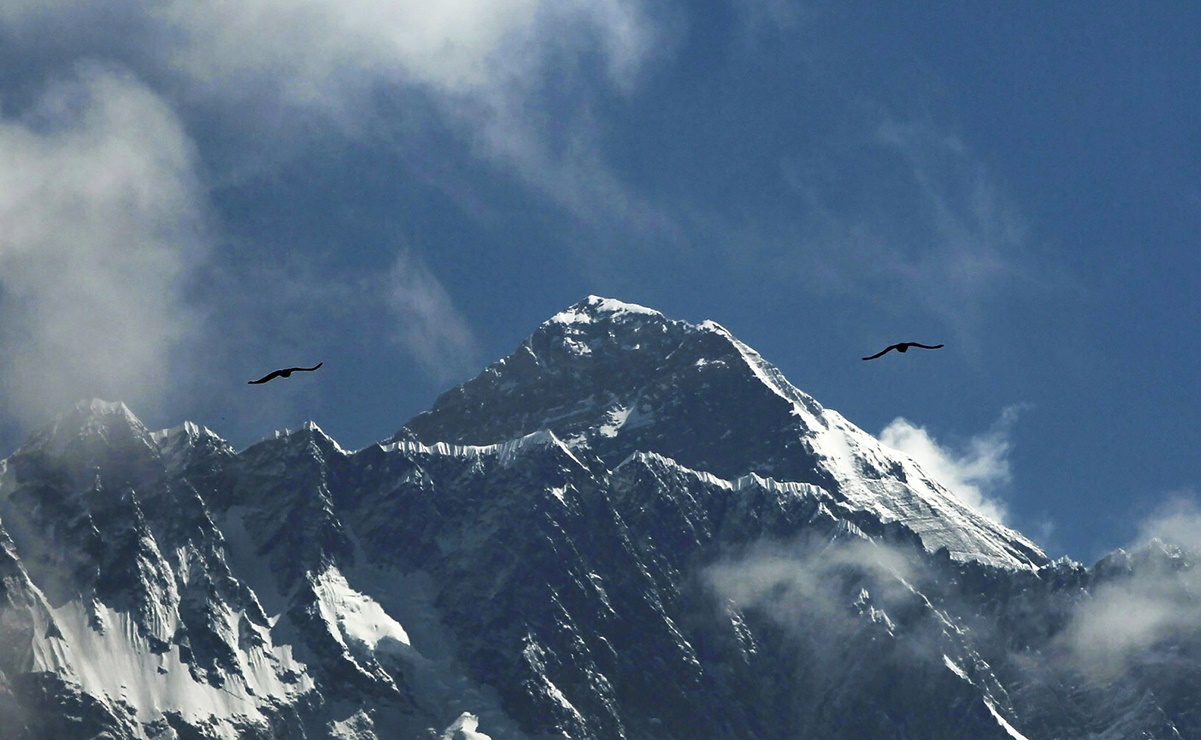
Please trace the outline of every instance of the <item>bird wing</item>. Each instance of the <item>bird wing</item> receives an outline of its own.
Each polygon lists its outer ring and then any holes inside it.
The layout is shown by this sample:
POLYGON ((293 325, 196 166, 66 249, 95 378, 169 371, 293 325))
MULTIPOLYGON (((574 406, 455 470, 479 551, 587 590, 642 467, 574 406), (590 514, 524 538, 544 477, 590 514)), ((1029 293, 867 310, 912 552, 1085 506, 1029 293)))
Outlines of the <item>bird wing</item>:
POLYGON ((248 380, 248 384, 259 384, 267 382, 283 374, 283 370, 276 370, 261 378, 257 380, 249 381, 248 380))
POLYGON ((289 368, 279 372, 289 373, 299 371, 315 371, 323 365, 323 361, 315 366, 306 368, 304 367, 295 367, 289 368))
POLYGON ((909 346, 913 347, 917 347, 927 349, 938 349, 943 347, 943 344, 933 345, 926 345, 919 343, 913 342, 909 342, 909 346))
POLYGON ((871 356, 862 358, 864 360, 870 360, 878 358, 890 351, 896 348, 899 345, 891 345, 883 350, 871 356))

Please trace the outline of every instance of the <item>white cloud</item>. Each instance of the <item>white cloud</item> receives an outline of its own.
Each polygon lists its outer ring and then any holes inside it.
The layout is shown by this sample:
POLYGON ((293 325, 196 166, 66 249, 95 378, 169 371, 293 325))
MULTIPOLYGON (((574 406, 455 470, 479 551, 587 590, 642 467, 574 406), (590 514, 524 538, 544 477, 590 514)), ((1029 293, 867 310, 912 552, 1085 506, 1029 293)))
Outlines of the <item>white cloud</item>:
POLYGON ((537 0, 457 0, 435 3, 400 0, 350 0, 330 1, 246 0, 204 3, 170 2, 156 13, 167 30, 177 32, 182 43, 174 51, 172 60, 188 77, 212 88, 213 94, 226 95, 229 83, 283 84, 282 93, 296 102, 325 105, 345 96, 344 85, 365 77, 423 84, 444 92, 461 93, 490 87, 530 62, 526 52, 511 44, 536 20, 542 3, 537 0), (514 52, 502 57, 501 50, 514 52))
MULTIPOLYGON (((409 0, 215 0, 200 4, 179 0, 119 0, 113 4, 124 21, 153 36, 155 56, 145 62, 173 69, 179 78, 195 83, 209 95, 243 100, 262 94, 279 94, 295 103, 334 107, 351 92, 346 88, 382 80, 425 85, 451 94, 489 89, 532 70, 550 45, 565 42, 552 25, 576 20, 611 56, 615 73, 638 51, 636 26, 628 23, 627 3, 617 0, 600 3, 553 3, 548 0, 450 0, 434 3, 409 0)), ((115 27, 96 22, 89 9, 65 0, 16 0, 0 7, 0 20, 13 34, 26 35, 54 30, 71 36, 95 52, 121 55, 130 52, 115 27)))
POLYGON ((1132 661, 1161 641, 1171 642, 1188 633, 1196 634, 1201 624, 1201 604, 1197 596, 1201 583, 1201 574, 1194 570, 1181 572, 1140 569, 1133 577, 1099 586, 1088 598, 1078 604, 1067 627, 1059 639, 1068 650, 1072 666, 1094 681, 1103 683, 1125 671, 1132 661))
POLYGON ((910 456, 935 480, 942 484, 975 510, 1002 524, 1006 522, 1007 508, 1004 502, 995 496, 995 489, 1011 480, 1008 457, 1011 446, 1010 433, 1021 406, 1011 406, 1004 410, 999 420, 985 433, 973 437, 957 449, 941 444, 932 437, 926 429, 900 417, 891 422, 879 435, 881 442, 910 456))
POLYGON ((752 609, 759 611, 784 627, 803 628, 813 634, 842 634, 855 626, 846 620, 851 611, 853 595, 848 597, 848 583, 857 581, 868 585, 878 604, 891 604, 912 595, 905 582, 915 578, 913 567, 902 551, 885 544, 869 540, 851 539, 816 544, 800 542, 787 544, 761 541, 739 556, 716 563, 704 571, 705 582, 717 597, 741 610, 752 609), (811 629, 815 620, 820 620, 821 629, 811 629))
POLYGON ((583 221, 602 228, 619 223, 662 233, 666 217, 624 182, 602 154, 605 127, 593 118, 593 104, 600 96, 630 93, 648 64, 670 46, 642 0, 239 0, 188 1, 118 0, 112 10, 120 12, 121 23, 97 23, 87 8, 61 2, 44 5, 25 1, 0 14, 0 23, 31 45, 41 38, 71 37, 75 46, 138 69, 189 112, 198 105, 218 112, 221 123, 250 138, 269 137, 269 146, 250 147, 228 167, 240 169, 235 178, 273 164, 273 157, 294 156, 288 143, 310 146, 314 130, 332 125, 343 133, 421 157, 431 130, 444 142, 448 130, 469 153, 518 178, 583 221), (131 45, 124 28, 137 28, 140 43, 131 45))
POLYGON ((428 375, 440 382, 459 381, 478 368, 478 344, 467 322, 455 307, 448 293, 436 277, 417 256, 403 250, 397 257, 391 270, 387 299, 394 323, 394 335, 428 375))
POLYGON ((85 66, 76 79, 54 84, 21 120, 0 119, 0 333, 3 394, 7 408, 26 422, 42 423, 48 415, 80 397, 95 396, 126 400, 140 408, 153 408, 164 396, 172 369, 171 352, 194 327, 194 314, 181 295, 188 268, 203 257, 203 207, 194 175, 194 149, 170 107, 130 75, 85 66))
POLYGON ((1128 669, 1132 662, 1145 660, 1158 643, 1173 644, 1188 636, 1201 635, 1201 568, 1185 566, 1201 554, 1201 508, 1193 495, 1182 493, 1173 496, 1138 524, 1138 534, 1129 557, 1122 551, 1109 556, 1129 566, 1132 573, 1108 579, 1076 605, 1068 625, 1059 639, 1067 649, 1073 667, 1095 682, 1104 683, 1128 669))
MULTIPOLYGON (((315 113, 349 133, 380 134, 370 129, 393 125, 375 105, 380 95, 401 101, 389 109, 420 118, 424 111, 436 111, 439 125, 449 125, 475 153, 510 171, 581 217, 598 220, 621 215, 644 220, 644 206, 631 205, 627 189, 597 154, 602 130, 591 119, 588 102, 598 86, 623 94, 634 87, 647 62, 665 47, 641 0, 451 0, 216 0, 209 2, 126 0, 120 4, 124 25, 136 27, 146 38, 135 49, 106 23, 80 24, 86 11, 66 3, 19 3, 0 13, 0 21, 25 40, 69 34, 93 54, 105 54, 153 74, 172 95, 236 111, 236 125, 270 133, 276 146, 290 123, 312 120, 289 112, 315 113)), ((423 142, 400 140, 399 146, 420 148, 423 142)), ((399 129, 386 132, 393 141, 399 129)))
POLYGON ((1156 538, 1186 549, 1201 551, 1201 506, 1192 492, 1178 492, 1169 496, 1166 501, 1155 509, 1139 523, 1136 543, 1141 543, 1156 538))

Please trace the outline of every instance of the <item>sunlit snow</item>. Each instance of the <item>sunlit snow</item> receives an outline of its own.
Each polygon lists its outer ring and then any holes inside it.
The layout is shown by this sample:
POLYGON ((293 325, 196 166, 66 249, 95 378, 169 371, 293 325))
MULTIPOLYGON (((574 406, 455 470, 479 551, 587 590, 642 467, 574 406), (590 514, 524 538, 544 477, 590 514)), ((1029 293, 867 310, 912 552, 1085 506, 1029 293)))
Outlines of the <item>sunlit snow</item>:
MULTIPOLYGON (((34 670, 55 671, 78 681, 85 692, 113 701, 124 700, 138 709, 140 722, 157 720, 164 711, 176 711, 191 721, 217 721, 212 730, 223 737, 238 738, 237 730, 219 719, 238 715, 263 720, 258 707, 261 696, 293 697, 314 688, 303 666, 292 658, 291 646, 248 646, 235 654, 241 675, 230 675, 220 688, 194 679, 175 645, 162 654, 153 652, 127 613, 93 602, 97 615, 108 628, 101 632, 88 625, 93 616, 75 600, 53 611, 53 617, 63 637, 36 642, 34 670), (287 674, 291 682, 280 679, 287 674)), ((235 642, 240 614, 221 609, 222 624, 218 626, 235 642)))
POLYGON ((478 731, 479 718, 475 715, 465 711, 458 719, 443 731, 440 740, 491 740, 491 736, 482 733, 478 731))
POLYGON ((350 587, 344 576, 335 568, 330 567, 315 580, 315 587, 322 616, 328 625, 337 629, 330 631, 336 639, 344 645, 357 642, 373 651, 383 642, 390 640, 408 646, 410 642, 408 634, 400 624, 386 613, 376 601, 350 587))
POLYGON ((663 316, 660 312, 640 305, 623 302, 618 300, 591 295, 581 303, 587 308, 572 307, 553 316, 549 321, 555 323, 569 324, 578 323, 585 324, 593 322, 593 314, 615 317, 626 315, 636 315, 663 316))

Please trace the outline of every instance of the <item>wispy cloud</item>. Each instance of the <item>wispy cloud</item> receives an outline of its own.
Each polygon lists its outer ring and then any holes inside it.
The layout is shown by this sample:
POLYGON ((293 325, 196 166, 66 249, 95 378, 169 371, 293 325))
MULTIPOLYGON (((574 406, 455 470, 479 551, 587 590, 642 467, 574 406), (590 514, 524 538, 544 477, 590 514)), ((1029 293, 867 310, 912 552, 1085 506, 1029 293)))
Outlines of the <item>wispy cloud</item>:
POLYGON ((1011 448, 1010 435, 1022 406, 1012 406, 1005 409, 999 419, 986 432, 972 437, 956 448, 936 441, 926 429, 900 417, 891 422, 879 435, 879 439, 885 444, 911 456, 936 480, 954 493, 964 502, 986 516, 1002 524, 1006 523, 1007 509, 1005 502, 996 496, 996 490, 1011 480, 1008 457, 1011 448))
POLYGON ((459 381, 478 368, 478 343, 467 322, 454 305, 452 299, 437 278, 417 255, 407 250, 398 255, 391 269, 386 298, 394 324, 393 335, 430 377, 439 382, 459 381))
POLYGON ((1160 644, 1170 647, 1185 638, 1201 636, 1201 568, 1189 566, 1201 553, 1201 506, 1192 494, 1177 494, 1138 524, 1139 535, 1129 555, 1120 551, 1109 556, 1107 570, 1119 569, 1117 576, 1110 576, 1087 597, 1075 605, 1069 623, 1059 639, 1068 652, 1072 667, 1097 683, 1104 683, 1127 670, 1135 662, 1146 662, 1160 644))
POLYGON ((156 12, 164 31, 179 41, 171 52, 171 61, 184 76, 203 87, 207 94, 219 97, 275 90, 287 103, 336 110, 381 80, 420 85, 445 93, 464 94, 493 88, 531 63, 530 54, 514 43, 536 19, 542 4, 536 0, 430 3, 407 1, 365 0, 294 2, 282 0, 250 0, 241 3, 219 2, 200 6, 185 2, 170 2, 156 12), (230 82, 241 82, 241 90, 228 88, 230 82))
POLYGON ((1201 618, 1201 603, 1197 595, 1201 582, 1201 574, 1194 570, 1184 572, 1151 570, 1143 568, 1133 577, 1099 587, 1074 610, 1070 623, 1060 638, 1077 670, 1097 683, 1103 684, 1125 671, 1132 662, 1159 643, 1171 644, 1186 634, 1197 635, 1201 618))
POLYGON ((1145 518, 1138 525, 1138 535, 1134 543, 1143 543, 1155 538, 1187 549, 1201 551, 1201 505, 1198 501, 1196 494, 1190 491, 1180 491, 1171 494, 1145 518))
POLYGON ((858 627, 847 619, 855 613, 854 593, 846 591, 850 583, 865 583, 879 603, 893 603, 912 594, 902 581, 914 578, 913 564, 899 549, 870 540, 850 539, 818 543, 761 541, 737 556, 716 563, 704 571, 705 582, 718 598, 740 610, 752 609, 761 612, 783 627, 817 635, 844 634, 858 627))
POLYGON ((762 36, 770 33, 793 30, 801 22, 806 10, 801 4, 786 0, 744 0, 733 5, 742 26, 741 31, 743 45, 752 46, 758 42, 762 36))
POLYGON ((128 400, 143 409, 154 408, 162 398, 173 370, 172 351, 195 327, 196 314, 183 297, 188 268, 205 256, 203 199, 195 178, 192 143, 168 105, 134 78, 112 70, 84 66, 75 79, 54 83, 22 118, 0 120, 0 334, 5 406, 26 422, 41 423, 50 413, 83 396, 128 400))
POLYGON ((868 104, 855 110, 857 124, 827 143, 827 150, 806 159, 787 158, 783 164, 784 176, 802 200, 805 221, 802 231, 804 272, 822 289, 869 295, 887 286, 889 295, 933 315, 964 334, 970 334, 990 300, 1016 285, 1038 285, 1046 276, 1031 264, 1030 231, 1019 207, 969 146, 946 128, 926 120, 900 121, 868 104))
POLYGON ((978 299, 1023 272, 1021 256, 1028 238, 1028 229, 1015 204, 1005 197, 984 166, 957 137, 936 129, 932 124, 884 122, 877 128, 877 141, 900 157, 907 168, 918 210, 913 216, 923 226, 921 238, 929 240, 927 248, 906 254, 906 250, 892 253, 885 264, 910 285, 940 314, 948 317, 966 306, 976 308, 978 299))
MULTIPOLYGON (((70 39, 55 43, 56 58, 69 57, 75 48, 134 70, 194 131, 205 152, 205 181, 224 194, 248 183, 273 197, 289 197, 292 185, 278 182, 282 168, 304 171, 295 161, 317 144, 325 151, 334 142, 359 141, 376 156, 405 163, 441 156, 465 166, 446 165, 436 186, 469 209, 474 203, 478 161, 525 185, 579 220, 605 229, 619 223, 658 231, 667 219, 618 176, 602 153, 604 125, 592 114, 596 99, 629 94, 663 46, 643 0, 602 0, 588 3, 517 0, 426 2, 415 0, 258 0, 209 2, 122 0, 111 7, 120 22, 102 21, 89 9, 65 2, 7 4, 0 12, 0 26, 22 61, 47 57, 40 50, 44 39, 70 39), (138 44, 129 42, 129 28, 137 29, 138 44)), ((398 261, 384 290, 377 281, 353 301, 360 306, 364 296, 383 301, 363 316, 401 315, 396 335, 427 372, 441 382, 462 376, 476 345, 447 292, 413 252, 398 261)), ((290 293, 304 293, 309 307, 334 296, 321 278, 299 291, 289 288, 304 271, 269 280, 224 272, 217 283, 225 288, 205 291, 213 315, 247 329, 238 341, 277 344, 278 329, 259 333, 247 305, 290 305, 290 293)), ((245 269, 230 252, 240 248, 222 233, 221 269, 245 269)), ((348 251, 358 246, 289 244, 288 251, 348 251)), ((334 315, 342 304, 329 302, 322 316, 334 315)), ((232 338, 224 331, 214 343, 228 346, 232 338)), ((245 251, 270 249, 256 242, 245 251)))

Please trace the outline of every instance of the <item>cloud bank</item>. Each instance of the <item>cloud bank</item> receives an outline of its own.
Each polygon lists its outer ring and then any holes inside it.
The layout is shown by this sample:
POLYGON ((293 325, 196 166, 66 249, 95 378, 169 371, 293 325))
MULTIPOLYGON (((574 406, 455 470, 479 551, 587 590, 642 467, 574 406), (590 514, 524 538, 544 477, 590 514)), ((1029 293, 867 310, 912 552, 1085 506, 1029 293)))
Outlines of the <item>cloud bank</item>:
POLYGON ((194 174, 195 158, 192 143, 169 106, 131 75, 87 65, 73 79, 56 82, 21 119, 0 118, 0 340, 5 350, 0 359, 0 383, 6 407, 25 423, 39 423, 78 398, 92 396, 127 400, 143 409, 156 407, 170 387, 173 351, 195 328, 196 313, 183 297, 187 269, 205 257, 203 199, 194 174))

